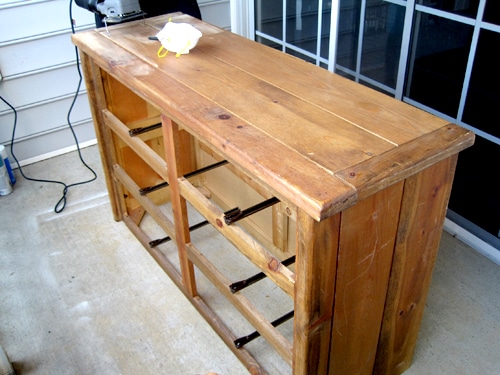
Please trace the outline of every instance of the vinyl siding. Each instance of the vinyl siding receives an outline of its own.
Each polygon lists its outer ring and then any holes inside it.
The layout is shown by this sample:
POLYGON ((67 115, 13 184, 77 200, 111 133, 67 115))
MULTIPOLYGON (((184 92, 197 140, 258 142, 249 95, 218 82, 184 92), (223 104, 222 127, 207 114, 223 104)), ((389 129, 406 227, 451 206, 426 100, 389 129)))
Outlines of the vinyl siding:
MULTIPOLYGON (((79 78, 76 63, 75 49, 71 42, 70 0, 0 0, 0 71, 3 78, 0 82, 0 95, 17 109, 17 121, 16 136, 14 141, 15 153, 21 165, 27 164, 74 149, 74 141, 68 126, 67 116, 77 88, 79 78)), ((70 118, 80 145, 95 144, 95 135, 85 88, 82 85, 70 118)), ((230 0, 224 1, 199 0, 200 9, 204 20, 226 29, 230 29, 230 0)), ((0 100, 0 143, 10 149, 10 145, 15 114, 0 100)), ((77 6, 72 2, 72 12, 76 31, 95 28, 94 14, 77 6)))

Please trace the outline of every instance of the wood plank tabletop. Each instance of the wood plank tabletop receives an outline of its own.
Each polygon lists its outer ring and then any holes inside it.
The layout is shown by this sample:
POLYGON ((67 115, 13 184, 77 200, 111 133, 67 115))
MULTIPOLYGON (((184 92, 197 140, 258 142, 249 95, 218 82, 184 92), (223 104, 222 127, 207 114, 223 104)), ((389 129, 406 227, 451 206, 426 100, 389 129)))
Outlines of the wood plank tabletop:
POLYGON ((75 44, 101 67, 168 116, 267 186, 280 198, 296 205, 318 221, 354 204, 360 199, 454 154, 471 145, 474 139, 473 133, 416 108, 296 58, 182 14, 172 14, 110 27, 109 35, 103 29, 80 32, 72 37, 75 44), (161 59, 157 54, 160 43, 151 39, 171 17, 173 22, 187 22, 199 29, 203 35, 195 48, 188 54, 177 57, 171 52, 161 59))

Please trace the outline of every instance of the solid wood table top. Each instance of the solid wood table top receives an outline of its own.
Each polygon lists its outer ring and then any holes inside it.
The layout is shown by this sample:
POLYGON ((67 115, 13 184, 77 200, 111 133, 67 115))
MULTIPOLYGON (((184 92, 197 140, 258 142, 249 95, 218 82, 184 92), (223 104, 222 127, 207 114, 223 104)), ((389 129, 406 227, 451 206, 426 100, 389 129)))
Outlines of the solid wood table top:
POLYGON ((472 145, 475 138, 472 132, 397 100, 294 57, 185 15, 177 13, 110 27, 110 36, 102 29, 79 32, 72 37, 74 43, 97 64, 187 130, 268 187, 279 198, 296 205, 317 221, 341 211, 367 196, 415 173, 472 145), (172 22, 187 22, 199 29, 203 35, 194 49, 178 58, 171 52, 161 59, 157 54, 160 43, 147 38, 156 34, 172 16, 172 22))

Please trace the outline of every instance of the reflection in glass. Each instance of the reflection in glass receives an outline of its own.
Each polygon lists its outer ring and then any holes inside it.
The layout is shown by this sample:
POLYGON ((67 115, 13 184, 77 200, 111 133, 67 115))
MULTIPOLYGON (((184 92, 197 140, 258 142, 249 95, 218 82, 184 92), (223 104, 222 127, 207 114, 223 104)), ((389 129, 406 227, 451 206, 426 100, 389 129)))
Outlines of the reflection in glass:
POLYGON ((414 49, 410 58, 410 64, 407 75, 406 88, 406 95, 412 99, 451 117, 457 116, 461 94, 472 37, 473 27, 464 24, 421 12, 416 12, 413 35, 414 49))
POLYGON ((331 1, 323 1, 322 25, 321 33, 321 37, 320 56, 325 59, 329 59, 330 38, 331 20, 331 1))
POLYGON ((320 2, 317 0, 298 0, 285 2, 276 0, 270 1, 256 0, 255 4, 255 28, 258 33, 266 34, 260 37, 256 34, 256 40, 263 43, 266 36, 272 37, 276 43, 270 43, 270 45, 276 48, 285 45, 287 49, 287 53, 304 55, 311 54, 306 60, 317 63, 320 57, 325 59, 323 66, 327 66, 327 62, 329 55, 331 12, 331 1, 326 1, 321 2, 321 9, 319 9, 320 2), (285 21, 283 21, 283 7, 286 3, 286 14, 285 21), (318 29, 321 23, 321 30, 318 29), (318 32, 320 35, 318 41, 318 32))
MULTIPOLYGON (((417 4, 444 11, 472 18, 476 18, 479 4, 479 0, 417 0, 417 4)), ((491 1, 499 1, 497 0, 488 0, 491 1)))
POLYGON ((361 74, 385 85, 392 88, 395 88, 400 55, 403 27, 405 12, 405 8, 400 6, 382 1, 372 1, 367 5, 364 25, 365 24, 361 62, 361 74))
POLYGON ((289 48, 287 48, 285 49, 285 53, 286 53, 301 59, 314 64, 316 63, 316 60, 313 58, 308 56, 289 48))
POLYGON ((256 36, 254 40, 262 44, 270 47, 281 51, 282 50, 282 46, 279 44, 275 42, 265 38, 258 36, 256 36))
POLYGON ((318 25, 318 1, 287 1, 287 31, 286 42, 294 45, 304 50, 312 53, 316 53, 316 41, 318 25))
POLYGON ((358 48, 359 30, 359 21, 361 9, 361 0, 340 0, 338 23, 337 57, 337 64, 351 71, 356 71, 357 52, 358 48))
POLYGON ((374 0, 366 2, 366 8, 363 14, 361 7, 361 1, 355 0, 340 0, 339 29, 337 45, 337 64, 343 68, 356 72, 359 52, 361 52, 360 71, 362 75, 391 88, 395 88, 399 62, 405 13, 405 8, 382 0, 374 0), (361 23, 363 27, 363 35, 362 50, 358 52, 360 27, 361 23), (364 20, 359 19, 364 14, 364 20))
MULTIPOLYGON (((318 48, 318 42, 319 4, 318 0, 297 0, 287 2, 287 28, 286 42, 311 53, 316 55, 318 48)), ((331 2, 324 0, 321 16, 321 39, 320 56, 328 58, 330 23, 331 2)))
POLYGON ((255 30, 279 39, 283 39, 283 21, 282 16, 283 4, 282 0, 276 1, 255 0, 255 30))
POLYGON ((476 135, 475 145, 459 153, 456 172, 449 204, 450 209, 481 228, 467 227, 474 234, 493 245, 499 246, 500 242, 499 234, 500 224, 500 197, 498 193, 500 189, 500 183, 498 179, 492 178, 492 163, 497 166, 497 161, 500 160, 500 146, 476 135))
POLYGON ((463 119, 464 122, 497 137, 500 137, 500 126, 498 125, 500 98, 499 90, 500 84, 500 58, 498 54, 492 53, 500 44, 500 34, 482 29, 480 34, 475 57, 464 110, 463 119))

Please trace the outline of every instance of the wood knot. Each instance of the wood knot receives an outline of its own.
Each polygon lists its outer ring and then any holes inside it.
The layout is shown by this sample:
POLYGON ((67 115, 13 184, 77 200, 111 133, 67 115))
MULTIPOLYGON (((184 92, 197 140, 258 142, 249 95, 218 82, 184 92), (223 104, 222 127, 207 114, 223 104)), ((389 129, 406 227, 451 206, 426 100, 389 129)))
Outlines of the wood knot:
POLYGON ((280 263, 276 258, 272 258, 270 262, 268 263, 268 267, 271 271, 276 272, 278 270, 280 263))

